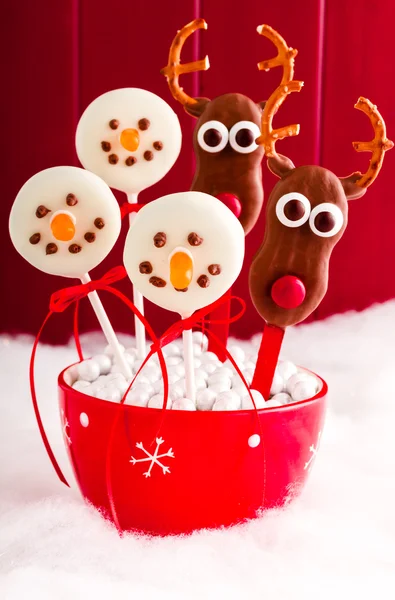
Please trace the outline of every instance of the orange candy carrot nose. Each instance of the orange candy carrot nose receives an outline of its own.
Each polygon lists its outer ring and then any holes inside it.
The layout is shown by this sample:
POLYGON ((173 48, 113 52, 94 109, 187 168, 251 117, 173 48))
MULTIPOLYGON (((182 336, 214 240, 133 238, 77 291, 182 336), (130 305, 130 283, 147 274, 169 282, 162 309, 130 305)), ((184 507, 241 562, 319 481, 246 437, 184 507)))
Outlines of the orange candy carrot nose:
POLYGON ((170 259, 170 280, 172 285, 178 290, 182 290, 188 287, 192 281, 193 271, 193 262, 191 256, 187 252, 180 250, 173 254, 170 259))
POLYGON ((121 133, 120 138, 120 142, 123 147, 128 151, 133 152, 137 150, 139 146, 139 132, 135 129, 124 129, 121 133))
POLYGON ((69 241, 74 238, 75 232, 75 225, 72 218, 68 214, 64 213, 60 213, 55 215, 51 222, 51 227, 52 233, 55 238, 60 241, 69 241))

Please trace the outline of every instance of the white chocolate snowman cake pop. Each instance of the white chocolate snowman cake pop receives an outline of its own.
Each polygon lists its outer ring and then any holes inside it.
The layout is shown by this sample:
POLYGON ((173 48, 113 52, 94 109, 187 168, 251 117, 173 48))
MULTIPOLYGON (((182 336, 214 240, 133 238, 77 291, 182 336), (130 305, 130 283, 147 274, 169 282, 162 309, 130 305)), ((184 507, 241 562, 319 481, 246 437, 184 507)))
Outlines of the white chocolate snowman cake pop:
MULTIPOLYGON (((244 233, 241 224, 231 211, 219 200, 202 192, 191 191, 165 196, 148 204, 139 211, 128 233, 124 251, 124 263, 130 279, 139 291, 152 302, 166 309, 179 313, 183 320, 198 310, 218 300, 231 286, 241 271, 244 255, 244 233)), ((196 402, 192 329, 187 328, 183 333, 186 397, 180 400, 180 408, 190 409, 196 402)))
POLYGON ((181 129, 177 116, 168 104, 159 97, 149 91, 137 88, 124 88, 107 92, 97 98, 87 107, 78 124, 76 135, 76 147, 78 156, 84 167, 100 176, 109 186, 131 194, 136 194, 162 179, 175 163, 181 149, 181 129))
POLYGON ((148 204, 139 211, 126 239, 124 254, 124 263, 129 276, 133 283, 145 297, 161 307, 179 313, 184 319, 197 310, 210 304, 219 298, 231 287, 241 270, 244 256, 244 232, 238 220, 221 201, 205 193, 190 191, 165 196, 148 204))
MULTIPOLYGON (((31 264, 40 270, 50 274, 80 279, 84 284, 90 281, 89 271, 98 265, 109 254, 119 235, 121 227, 121 217, 118 203, 108 185, 95 174, 76 167, 62 166, 47 169, 38 173, 26 182, 17 195, 10 214, 9 226, 11 239, 17 251, 31 264)), ((96 291, 91 291, 88 296, 108 342, 125 377, 131 377, 131 371, 107 315, 96 291)))
POLYGON ((32 265, 44 272, 65 277, 80 278, 100 263, 108 254, 114 245, 120 233, 121 223, 119 205, 107 184, 94 174, 76 167, 61 166, 47 169, 38 173, 26 182, 19 192, 11 210, 9 226, 12 242, 19 253, 32 265))

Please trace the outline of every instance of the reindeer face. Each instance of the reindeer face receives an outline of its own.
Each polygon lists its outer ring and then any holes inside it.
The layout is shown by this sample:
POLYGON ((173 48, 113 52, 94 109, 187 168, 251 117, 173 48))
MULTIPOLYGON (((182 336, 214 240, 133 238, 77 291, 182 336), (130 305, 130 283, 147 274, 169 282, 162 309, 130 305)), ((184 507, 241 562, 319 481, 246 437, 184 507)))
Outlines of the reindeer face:
POLYGON ((262 113, 261 107, 242 94, 225 94, 211 101, 201 101, 187 112, 195 116, 199 115, 194 134, 194 148, 197 159, 197 167, 192 189, 208 193, 223 201, 239 219, 247 234, 255 224, 261 210, 263 199, 261 164, 265 150, 254 142, 260 133, 259 125, 262 113))
POLYGON ((266 231, 263 243, 253 261, 250 272, 250 293, 255 306, 262 317, 271 324, 283 327, 295 324, 303 320, 318 306, 327 291, 329 259, 333 248, 341 237, 346 227, 348 210, 347 201, 342 185, 338 178, 328 170, 315 166, 305 166, 290 170, 277 184, 269 197, 266 216, 266 231))

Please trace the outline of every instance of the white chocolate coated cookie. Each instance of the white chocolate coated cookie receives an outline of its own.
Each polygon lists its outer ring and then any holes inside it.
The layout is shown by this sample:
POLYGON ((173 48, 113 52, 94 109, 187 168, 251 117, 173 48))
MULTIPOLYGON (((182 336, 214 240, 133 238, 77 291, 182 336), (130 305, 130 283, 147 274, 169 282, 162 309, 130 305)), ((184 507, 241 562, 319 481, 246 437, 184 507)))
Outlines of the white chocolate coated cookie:
POLYGON ((76 147, 78 156, 84 167, 100 176, 110 187, 118 189, 128 194, 138 193, 154 184, 164 177, 174 164, 180 152, 182 135, 178 117, 168 104, 158 96, 146 90, 135 88, 124 88, 107 92, 94 100, 86 109, 79 122, 76 133, 76 147))
POLYGON ((241 270, 244 256, 244 231, 238 220, 224 204, 212 196, 201 192, 191 191, 165 196, 149 203, 139 211, 127 236, 124 253, 124 263, 130 279, 143 296, 159 306, 178 313, 185 318, 197 310, 208 305, 221 297, 233 284, 241 270))
POLYGON ((26 182, 17 195, 11 211, 9 225, 12 242, 19 253, 30 263, 37 268, 47 273, 66 277, 79 278, 102 262, 113 247, 119 235, 121 224, 119 205, 107 184, 96 175, 81 168, 64 166, 47 169, 38 173, 26 182))

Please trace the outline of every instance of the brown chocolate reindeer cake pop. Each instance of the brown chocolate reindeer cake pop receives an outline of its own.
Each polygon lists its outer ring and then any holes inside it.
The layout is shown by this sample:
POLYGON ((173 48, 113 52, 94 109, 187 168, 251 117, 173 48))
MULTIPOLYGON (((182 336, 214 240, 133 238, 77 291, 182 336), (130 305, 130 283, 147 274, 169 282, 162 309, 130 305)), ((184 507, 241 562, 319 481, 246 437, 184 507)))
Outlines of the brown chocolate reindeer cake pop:
MULTIPOLYGON (((225 203, 239 219, 246 234, 253 228, 258 218, 262 207, 263 199, 261 164, 264 154, 264 147, 255 142, 260 133, 260 126, 264 102, 256 102, 241 94, 236 93, 224 94, 212 100, 205 98, 193 98, 187 95, 180 86, 178 81, 180 74, 209 69, 208 56, 201 60, 183 65, 180 64, 180 54, 186 39, 198 29, 207 29, 207 23, 202 19, 197 19, 181 29, 174 38, 170 48, 168 65, 161 71, 167 78, 170 89, 173 95, 184 107, 187 113, 198 119, 194 132, 194 148, 197 162, 195 175, 191 189, 207 193, 216 197, 225 203)), ((279 34, 267 25, 258 26, 258 32, 272 41, 278 49, 278 56, 271 60, 258 63, 258 69, 266 71, 273 67, 286 63, 283 80, 284 85, 293 79, 294 60, 298 50, 290 48, 279 34)), ((303 82, 292 82, 293 87, 292 91, 300 91, 303 82)), ((297 126, 287 127, 291 135, 297 135, 299 130, 297 126)))
POLYGON ((368 99, 360 98, 355 106, 369 117, 374 130, 374 139, 369 142, 353 142, 356 151, 371 151, 372 155, 366 174, 356 172, 345 178, 339 178, 330 171, 319 166, 304 166, 296 168, 290 159, 276 153, 275 142, 288 134, 285 130, 272 130, 273 117, 289 92, 289 86, 280 85, 266 104, 262 117, 262 133, 257 142, 264 145, 270 170, 280 178, 269 197, 266 212, 266 228, 263 242, 252 262, 249 277, 249 284, 252 301, 265 323, 255 372, 251 387, 260 391, 264 398, 268 398, 283 338, 285 327, 301 322, 313 312, 325 295, 328 284, 328 270, 331 253, 347 226, 348 200, 360 198, 377 177, 383 162, 385 151, 393 147, 393 143, 387 139, 385 124, 377 108, 368 99))
POLYGON ((275 143, 279 138, 278 131, 272 131, 272 120, 286 93, 280 85, 266 105, 262 118, 262 136, 256 141, 263 144, 268 161, 269 169, 280 178, 269 197, 266 212, 266 226, 264 240, 251 265, 249 280, 251 297, 256 308, 265 321, 280 328, 298 323, 311 314, 319 304, 327 291, 329 262, 332 250, 341 237, 347 225, 348 209, 348 200, 361 198, 376 178, 381 168, 386 150, 392 148, 393 144, 386 136, 385 124, 377 108, 368 99, 360 98, 355 106, 369 117, 375 134, 371 142, 354 142, 353 146, 358 152, 371 151, 372 155, 367 173, 356 172, 345 178, 340 178, 328 170, 319 166, 304 166, 296 168, 289 159, 275 152, 275 143))

